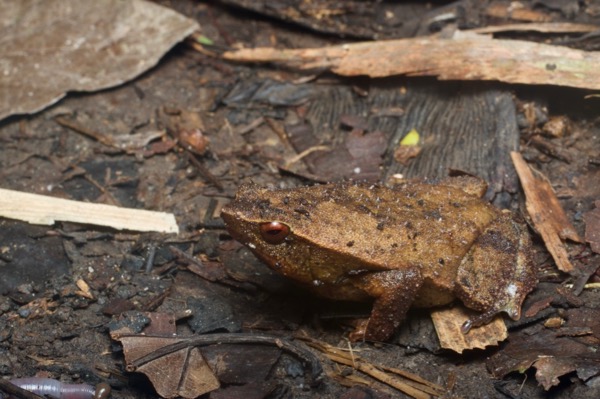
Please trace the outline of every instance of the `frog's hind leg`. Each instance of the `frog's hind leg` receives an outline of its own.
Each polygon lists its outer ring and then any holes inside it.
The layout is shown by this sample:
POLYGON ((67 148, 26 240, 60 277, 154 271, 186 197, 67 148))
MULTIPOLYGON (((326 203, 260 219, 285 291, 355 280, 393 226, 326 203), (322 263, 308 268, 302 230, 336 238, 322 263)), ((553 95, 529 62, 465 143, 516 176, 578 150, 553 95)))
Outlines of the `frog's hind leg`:
POLYGON ((535 268, 530 257, 531 249, 530 239, 524 224, 516 221, 510 214, 503 214, 491 223, 475 242, 459 266, 455 288, 455 295, 468 307, 484 313, 473 318, 463 325, 463 332, 469 331, 470 327, 484 324, 490 321, 496 315, 501 312, 507 313, 514 320, 520 319, 521 305, 525 297, 535 286, 537 282, 535 268))
POLYGON ((406 314, 423 283, 423 279, 418 268, 411 268, 403 270, 392 270, 370 273, 366 275, 362 275, 355 281, 355 286, 375 298, 371 314, 368 320, 357 328, 350 336, 351 340, 385 341, 392 335, 405 318, 406 314))

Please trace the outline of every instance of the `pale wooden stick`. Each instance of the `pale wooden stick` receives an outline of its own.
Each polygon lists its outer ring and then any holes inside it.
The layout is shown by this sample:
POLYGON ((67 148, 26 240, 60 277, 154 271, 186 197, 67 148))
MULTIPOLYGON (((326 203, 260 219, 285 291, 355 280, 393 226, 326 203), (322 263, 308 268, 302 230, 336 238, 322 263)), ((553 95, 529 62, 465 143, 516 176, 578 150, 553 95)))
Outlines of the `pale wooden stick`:
POLYGON ((179 229, 173 214, 137 209, 133 209, 101 204, 88 203, 4 189, 0 189, 0 216, 24 221, 34 224, 52 225, 57 221, 63 221, 111 227, 118 230, 149 231, 172 233, 178 233, 179 229))

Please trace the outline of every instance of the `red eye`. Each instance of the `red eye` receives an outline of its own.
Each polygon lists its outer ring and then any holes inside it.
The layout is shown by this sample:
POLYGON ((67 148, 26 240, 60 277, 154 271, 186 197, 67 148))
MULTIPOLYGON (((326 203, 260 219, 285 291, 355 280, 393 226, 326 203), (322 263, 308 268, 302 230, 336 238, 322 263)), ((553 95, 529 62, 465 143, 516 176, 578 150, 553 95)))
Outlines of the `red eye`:
POLYGON ((265 222, 260 225, 260 232, 262 237, 267 243, 272 244, 279 244, 283 243, 285 239, 290 233, 290 229, 287 225, 280 222, 265 222))

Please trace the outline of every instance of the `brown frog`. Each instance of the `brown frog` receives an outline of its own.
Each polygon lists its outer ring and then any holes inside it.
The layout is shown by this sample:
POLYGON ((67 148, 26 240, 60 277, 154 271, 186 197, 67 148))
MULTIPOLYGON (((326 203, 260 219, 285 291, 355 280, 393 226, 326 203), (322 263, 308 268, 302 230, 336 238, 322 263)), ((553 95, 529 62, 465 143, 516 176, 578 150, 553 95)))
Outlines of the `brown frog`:
POLYGON ((473 326, 488 323, 497 313, 504 312, 514 319, 519 319, 521 305, 525 297, 536 285, 536 270, 531 258, 530 239, 525 225, 508 212, 499 210, 481 199, 486 187, 484 181, 471 177, 464 176, 446 179, 436 184, 410 182, 391 189, 384 186, 349 182, 281 190, 272 190, 251 185, 241 187, 235 199, 223 208, 221 215, 231 235, 250 248, 252 252, 274 270, 300 283, 321 296, 333 299, 358 301, 374 299, 373 309, 369 319, 352 334, 350 338, 380 341, 388 339, 404 319, 409 306, 427 307, 445 305, 458 298, 468 307, 482 313, 462 325, 465 333, 473 326))

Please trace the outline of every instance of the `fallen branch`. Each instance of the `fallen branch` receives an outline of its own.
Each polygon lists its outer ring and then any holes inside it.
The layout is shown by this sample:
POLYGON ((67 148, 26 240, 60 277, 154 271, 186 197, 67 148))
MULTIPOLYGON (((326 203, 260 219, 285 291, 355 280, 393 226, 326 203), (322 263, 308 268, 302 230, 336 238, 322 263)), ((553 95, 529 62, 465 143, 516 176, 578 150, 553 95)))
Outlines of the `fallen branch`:
POLYGON ((318 48, 296 49, 256 48, 224 52, 223 57, 228 60, 248 62, 273 62, 302 70, 329 70, 342 76, 356 76, 385 77, 395 75, 424 76, 436 76, 441 80, 493 80, 511 83, 532 84, 545 84, 592 89, 600 89, 600 53, 572 49, 565 47, 515 40, 495 39, 470 33, 461 32, 453 38, 430 37, 355 43, 318 48))

